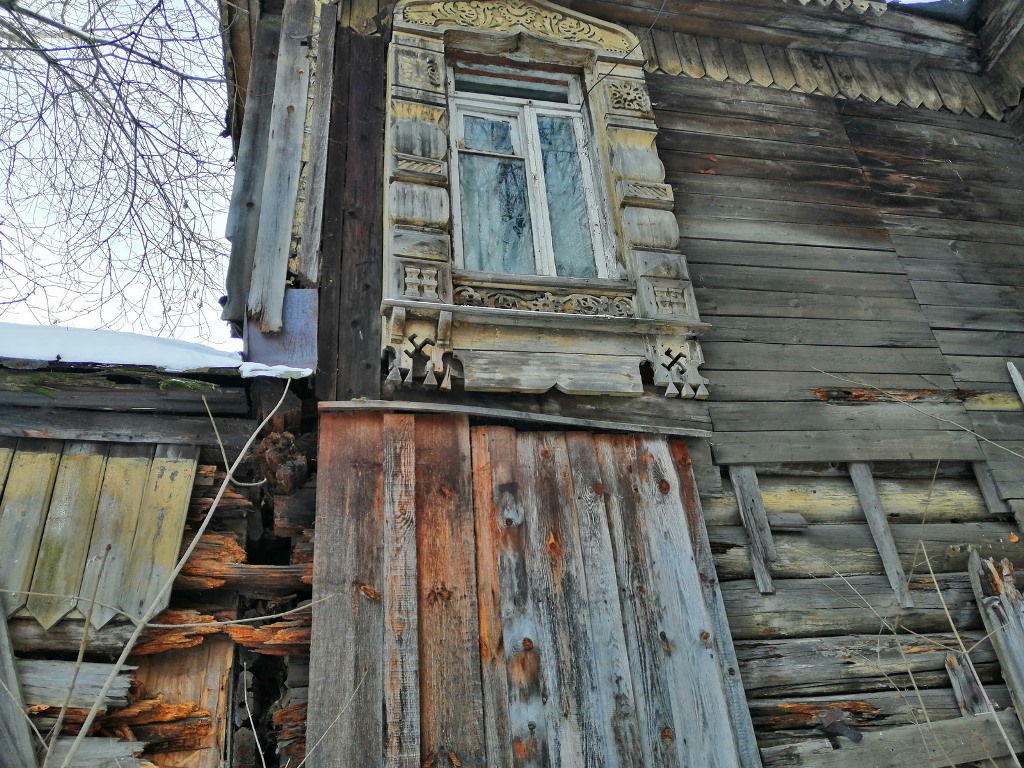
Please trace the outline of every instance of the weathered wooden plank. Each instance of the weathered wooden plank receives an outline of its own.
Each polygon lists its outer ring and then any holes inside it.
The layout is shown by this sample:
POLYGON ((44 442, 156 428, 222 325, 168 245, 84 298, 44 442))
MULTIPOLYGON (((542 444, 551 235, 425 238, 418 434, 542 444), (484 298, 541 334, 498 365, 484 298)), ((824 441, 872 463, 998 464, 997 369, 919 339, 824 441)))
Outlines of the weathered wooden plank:
POLYGON ((312 31, 314 0, 285 0, 282 16, 280 42, 267 141, 268 145, 258 233, 256 238, 251 281, 246 307, 248 315, 265 332, 276 332, 282 329, 284 295, 302 157, 303 138, 307 109, 309 75, 308 44, 312 31))
POLYGON ((754 467, 735 465, 729 467, 730 479, 738 502, 741 519, 749 541, 749 558, 758 587, 762 594, 773 594, 774 590, 770 573, 770 564, 774 562, 778 556, 765 509, 761 497, 754 467))
MULTIPOLYGON (((881 397, 881 393, 871 389, 875 387, 881 390, 925 390, 940 393, 944 390, 953 390, 956 385, 950 375, 883 374, 858 372, 852 376, 809 373, 756 370, 752 367, 744 369, 737 363, 736 368, 731 370, 720 368, 715 369, 711 386, 715 402, 728 400, 754 402, 812 401, 821 399, 837 388, 865 389, 870 393, 881 397), (850 378, 856 381, 843 381, 850 378)), ((711 368, 705 367, 705 374, 711 368)))
POLYGON ((677 729, 673 735, 678 745, 682 765, 734 766, 740 763, 737 745, 732 733, 720 726, 730 720, 725 685, 716 659, 715 642, 708 629, 715 625, 703 600, 687 600, 684 595, 699 595, 702 591, 691 540, 685 529, 686 512, 683 507, 682 488, 666 441, 662 438, 639 438, 636 445, 637 453, 634 468, 636 475, 638 517, 645 522, 637 533, 647 554, 647 565, 656 599, 662 610, 661 621, 649 631, 658 628, 663 647, 677 729))
POLYGON ((1024 356, 1024 333, 1016 333, 1007 331, 949 330, 934 330, 935 338, 944 354, 955 355, 968 355, 982 348, 987 354, 1007 358, 1016 358, 1024 356))
MULTIPOLYGON (((62 440, 138 443, 163 443, 187 445, 217 446, 217 438, 208 418, 74 411, 65 411, 58 414, 42 416, 39 409, 0 407, 0 435, 7 436, 62 440)), ((245 420, 237 419, 218 420, 218 429, 225 448, 229 451, 237 450, 245 443, 255 425, 245 420)))
MULTIPOLYGON (((195 474, 198 455, 197 449, 188 446, 158 445, 150 468, 129 558, 125 564, 117 606, 130 616, 138 618, 153 604, 177 562, 195 474)), ((170 597, 170 590, 166 590, 161 601, 165 606, 170 597)))
POLYGON ((855 374, 846 381, 842 378, 830 380, 831 386, 858 386, 858 381, 863 381, 862 374, 896 374, 949 375, 946 360, 937 349, 921 348, 905 348, 837 347, 814 345, 771 344, 748 342, 715 342, 704 345, 706 360, 704 371, 714 370, 781 371, 815 371, 833 374, 855 374))
POLYGON ((761 45, 754 43, 749 43, 743 42, 742 49, 751 78, 754 82, 763 87, 768 87, 774 83, 774 78, 771 69, 762 49, 761 45))
POLYGON ((886 575, 900 604, 908 608, 913 607, 913 600, 907 588, 907 581, 886 515, 878 496, 869 464, 862 462, 850 462, 848 469, 877 549, 881 558, 886 575))
POLYGON ((488 764, 481 713, 483 702, 479 662, 480 645, 468 417, 458 415, 416 416, 415 449, 416 536, 419 589, 420 738, 423 762, 444 760, 480 768, 488 764))
MULTIPOLYGON (((973 523, 1005 520, 1005 515, 989 511, 981 491, 973 480, 964 478, 891 479, 875 477, 875 482, 879 497, 892 523, 973 523)), ((770 475, 761 470, 758 480, 762 501, 769 516, 785 512, 799 512, 811 526, 863 522, 863 517, 858 498, 849 477, 803 477, 770 475)), ((702 491, 702 503, 706 524, 710 526, 737 526, 741 524, 737 502, 730 488, 711 495, 702 491)))
POLYGON ((306 285, 315 286, 319 285, 321 255, 320 254, 324 204, 333 86, 335 42, 337 25, 338 5, 331 3, 320 6, 319 26, 313 104, 307 189, 303 217, 302 231, 297 252, 296 273, 306 285))
MULTIPOLYGON (((337 400, 338 358, 338 344, 340 329, 341 261, 345 218, 344 197, 346 185, 349 120, 349 74, 352 33, 342 28, 336 35, 327 157, 327 169, 324 191, 324 206, 321 239, 321 263, 317 331, 317 352, 318 362, 315 383, 317 397, 321 400, 337 400)), ((343 14, 347 12, 346 8, 341 8, 343 14)))
MULTIPOLYGON (((172 752, 156 759, 157 763, 162 760, 182 768, 221 768, 234 727, 232 705, 234 701, 231 680, 236 671, 235 663, 236 645, 228 638, 217 636, 197 647, 149 655, 139 660, 135 675, 143 689, 159 692, 167 704, 190 704, 201 712, 209 713, 209 730, 192 743, 192 751, 172 752)), ((146 727, 141 725, 131 727, 144 738, 146 727)), ((241 698, 241 691, 234 692, 241 698)))
POLYGON ((882 89, 876 78, 874 69, 870 67, 868 61, 859 57, 848 58, 852 72, 862 96, 872 102, 877 102, 882 96, 882 89))
POLYGON ((406 414, 383 414, 383 472, 385 478, 383 500, 384 536, 383 579, 384 629, 384 765, 390 768, 414 768, 420 764, 419 652, 416 521, 416 475, 415 416, 406 414))
POLYGON ((903 97, 902 90, 888 67, 880 63, 876 63, 869 60, 866 63, 874 75, 882 100, 893 106, 899 105, 903 97))
MULTIPOLYGON (((926 734, 927 723, 962 717, 953 691, 949 687, 928 689, 917 687, 851 694, 846 692, 809 697, 805 696, 754 700, 751 705, 752 717, 762 736, 761 743, 764 748, 792 741, 794 737, 820 737, 822 718, 842 712, 844 723, 864 735, 900 726, 918 724, 926 734)), ((992 700, 1000 706, 1009 706, 1011 702, 1005 686, 994 684, 987 687, 992 700)))
POLYGON ((676 46, 675 37, 671 31, 659 29, 652 31, 651 36, 654 52, 661 69, 666 73, 673 76, 678 76, 683 70, 683 63, 676 46))
POLYGON ((307 763, 312 768, 329 768, 342 765, 381 765, 383 740, 382 708, 383 692, 383 606, 380 597, 383 586, 383 477, 379 468, 383 462, 382 414, 371 413, 322 413, 320 431, 317 531, 318 546, 314 549, 314 569, 309 704, 307 726, 307 763))
MULTIPOLYGON (((882 226, 881 220, 874 209, 864 206, 862 200, 857 200, 857 205, 851 206, 844 205, 841 199, 808 203, 795 200, 800 195, 786 195, 780 200, 729 196, 728 192, 715 191, 713 195, 698 194, 702 182, 698 179, 694 185, 685 186, 676 193, 677 203, 690 216, 701 216, 781 223, 805 223, 826 226, 843 226, 876 229, 882 226)), ((738 193, 742 195, 745 191, 739 188, 738 193)))
POLYGON ((5 608, 5 615, 9 615, 22 606, 27 598, 23 591, 29 587, 63 446, 61 442, 42 440, 20 440, 12 461, 0 506, 0 541, 4 542, 8 556, 0 559, 0 602, 5 608))
POLYGON ((741 768, 759 768, 760 760, 753 726, 740 673, 740 665, 733 642, 723 601, 694 475, 691 453, 680 440, 670 442, 670 449, 681 485, 680 492, 686 516, 688 530, 694 552, 695 563, 703 593, 704 601, 712 621, 712 634, 724 688, 733 736, 738 750, 741 768))
POLYGON ((646 549, 636 532, 644 525, 638 517, 637 491, 634 485, 635 469, 628 463, 638 454, 635 440, 629 437, 598 436, 595 440, 598 460, 601 471, 618 583, 632 586, 632 594, 621 602, 627 646, 631 666, 642 754, 646 764, 662 766, 682 765, 678 738, 664 739, 663 734, 678 734, 671 696, 669 675, 663 660, 665 649, 656 630, 660 625, 660 613, 651 573, 645 562, 646 549))
POLYGON ((762 49, 773 77, 774 83, 784 90, 789 92, 796 84, 797 80, 788 60, 784 49, 773 45, 762 45, 762 49))
MULTIPOLYGON (((950 355, 946 357, 950 370, 956 381, 1003 384, 1013 386, 1006 368, 1006 358, 999 356, 995 357, 966 355, 962 356, 950 355)), ((1012 361, 1015 365, 1024 366, 1024 359, 1017 359, 1012 361)))
MULTIPOLYGON (((945 659, 950 650, 958 647, 958 635, 948 632, 923 635, 882 633, 855 635, 786 639, 744 640, 735 645, 745 688, 752 701, 760 698, 824 695, 840 690, 850 693, 902 689, 911 685, 911 680, 922 688, 945 685, 945 659)), ((960 638, 971 650, 972 657, 987 683, 998 677, 995 652, 980 632, 962 632, 960 638)))
MULTIPOLYGON (((76 750, 73 765, 77 768, 102 768, 113 764, 119 768, 148 768, 152 765, 151 761, 136 756, 143 751, 145 744, 140 741, 123 741, 115 738, 103 737, 87 737, 81 741, 76 750)), ((50 765, 62 765, 69 753, 75 737, 59 737, 49 755, 50 765)))
MULTIPOLYGON (((110 663, 84 662, 78 665, 75 661, 44 659, 21 659, 16 662, 17 674, 25 706, 40 705, 60 709, 67 701, 70 708, 89 709, 99 695, 114 665, 110 663)), ((124 667, 118 672, 113 684, 106 693, 101 707, 105 710, 128 705, 135 667, 124 667)))
POLYGON ((1024 702, 1024 612, 1021 608, 1021 598, 1013 579, 1013 568, 1007 563, 998 564, 992 559, 984 560, 976 549, 971 555, 968 571, 973 592, 991 643, 999 660, 1003 677, 1009 688, 1019 722, 1024 715, 1020 707, 1024 702))
POLYGON ((701 263, 691 265, 691 274, 697 284, 711 288, 746 288, 769 291, 774 290, 839 295, 897 298, 911 298, 915 295, 908 280, 899 275, 877 274, 858 272, 827 271, 811 269, 779 269, 768 266, 749 266, 701 263))
MULTIPOLYGON (((845 575, 880 575, 886 572, 870 529, 863 523, 818 524, 794 532, 774 531, 777 559, 772 565, 773 580, 806 577, 827 577, 841 573, 845 575)), ((936 573, 958 572, 966 568, 971 546, 983 548, 986 553, 1024 563, 1024 559, 1012 539, 1006 522, 984 523, 903 523, 891 525, 895 560, 906 573, 927 574, 926 559, 936 573)), ((709 531, 719 577, 727 581, 752 578, 750 547, 745 529, 738 526, 710 526, 709 531)))
MULTIPOLYGON (((693 111, 660 111, 657 115, 657 124, 665 131, 708 134, 745 139, 756 139, 780 142, 802 143, 804 148, 791 148, 805 156, 811 153, 814 146, 835 148, 843 153, 849 151, 849 140, 838 138, 835 131, 837 126, 821 120, 819 114, 811 113, 812 120, 798 120, 782 118, 778 121, 768 122, 760 115, 741 115, 735 117, 697 105, 693 111)), ((763 108, 757 112, 777 111, 763 108)))
POLYGON ((348 69, 348 104, 351 117, 347 137, 345 184, 342 203, 345 217, 341 246, 340 294, 333 322, 339 324, 337 355, 338 376, 337 399, 380 397, 380 305, 383 283, 383 215, 382 211, 383 165, 384 90, 387 41, 382 37, 365 37, 354 35, 348 41, 352 65, 348 69))
POLYGON ((76 606, 94 524, 97 504, 106 456, 106 445, 95 443, 67 443, 64 448, 48 508, 31 581, 31 591, 26 600, 26 608, 47 630, 76 606))
POLYGON ((257 23, 241 137, 235 166, 236 170, 225 235, 232 243, 226 279, 227 299, 222 315, 224 319, 239 322, 243 321, 250 286, 261 212, 274 88, 277 68, 281 20, 276 14, 263 14, 257 23))
POLYGON ((721 217, 703 219, 691 216, 683 211, 676 213, 681 232, 688 237, 733 241, 756 242, 853 248, 879 249, 887 244, 888 236, 883 229, 872 227, 821 225, 798 222, 779 222, 721 217))
POLYGON ((760 595, 753 580, 722 583, 722 591, 734 638, 738 640, 768 639, 876 633, 898 619, 903 630, 920 633, 949 631, 951 617, 957 629, 979 629, 981 623, 966 574, 938 574, 935 583, 930 578, 918 577, 910 585, 916 607, 904 609, 897 602, 885 576, 859 576, 805 579, 775 579, 776 595, 760 595), (941 601, 936 590, 943 592, 941 601))
POLYGON ((981 459, 984 455, 972 434, 954 431, 916 432, 912 433, 876 430, 841 431, 743 432, 716 432, 711 442, 718 464, 744 464, 770 462, 837 461, 852 461, 947 460, 972 461, 981 459))
POLYGON ((841 403, 784 403, 767 405, 763 403, 712 403, 711 414, 716 431, 731 432, 753 431, 757 432, 807 430, 811 431, 880 429, 922 431, 949 430, 955 428, 951 422, 966 428, 971 428, 971 420, 961 405, 888 401, 882 389, 876 394, 879 402, 841 403))
MULTIPOLYGON (((677 201, 686 200, 691 207, 699 203, 707 207, 700 209, 709 213, 716 212, 715 204, 728 210, 742 206, 762 212, 758 216, 777 215, 784 213, 784 206, 777 204, 769 208, 760 201, 805 202, 823 207, 822 223, 839 223, 856 220, 878 226, 880 221, 872 209, 878 206, 870 188, 860 180, 848 180, 846 169, 834 169, 813 164, 802 164, 799 168, 805 172, 794 179, 793 174, 769 173, 766 178, 750 178, 736 174, 731 176, 723 173, 720 167, 704 168, 715 172, 670 173, 665 178, 671 182, 678 182, 677 201), (698 194, 728 198, 724 200, 693 197, 698 194), (792 181, 805 181, 806 185, 795 186, 792 181), (861 210, 850 211, 851 206, 861 210)), ((802 206, 793 219, 800 220, 806 219, 806 206, 802 206)), ((735 158, 713 158, 717 160, 727 160, 735 158)), ((667 152, 666 162, 672 158, 667 152)), ((710 156, 701 154, 706 159, 710 156)))
POLYGON ((700 53, 699 46, 695 37, 684 33, 676 32, 675 37, 677 53, 680 59, 681 72, 693 78, 704 78, 706 71, 700 53))
POLYGON ((0 620, 0 749, 5 759, 12 760, 12 765, 31 766, 36 764, 32 735, 19 680, 13 648, 9 634, 6 618, 0 620))
POLYGON ((544 706, 552 764, 580 768, 593 759, 608 764, 615 762, 612 723, 605 719, 599 687, 598 652, 590 624, 587 581, 583 565, 579 528, 575 523, 576 505, 565 437, 558 433, 519 433, 517 443, 526 536, 526 574, 537 617, 537 638, 533 638, 547 695, 544 706))
POLYGON ((537 636, 532 620, 527 618, 529 607, 521 534, 522 512, 517 500, 518 486, 513 476, 517 465, 515 430, 504 427, 477 427, 471 431, 481 669, 486 752, 493 764, 542 766, 545 734, 539 670, 537 664, 523 664, 522 638, 537 636))
MULTIPOLYGON (((724 341, 752 341, 764 343, 798 344, 865 347, 903 347, 924 348, 940 346, 927 322, 901 322, 893 320, 847 320, 816 318, 778 318, 768 323, 759 318, 727 316, 717 315, 712 323, 712 327, 703 337, 707 342, 724 341)), ((923 321, 923 315, 915 319, 923 321)))
POLYGON ((917 768, 922 765, 937 766, 951 765, 1006 755, 1024 748, 1024 733, 1019 729, 1013 710, 990 716, 958 718, 928 723, 928 738, 921 738, 921 724, 908 725, 867 734, 858 745, 844 741, 842 749, 825 751, 824 744, 812 752, 802 752, 791 746, 772 747, 762 751, 765 768, 780 766, 808 768, 828 768, 852 765, 884 765, 888 768, 917 768), (915 750, 906 749, 906 744, 915 744, 915 750), (1009 744, 1003 735, 1004 731, 1009 736, 1009 744))
MULTIPOLYGON (((819 273, 818 280, 822 279, 821 271, 857 272, 901 275, 905 273, 905 268, 895 251, 886 250, 836 249, 811 246, 787 246, 783 245, 730 243, 726 246, 714 241, 683 238, 680 243, 681 250, 685 253, 689 264, 708 264, 774 267, 778 269, 812 270, 819 273)), ((790 288, 786 290, 816 293, 814 289, 809 285, 804 289, 790 288)), ((903 296, 909 299, 911 292, 903 296)))
POLYGON ((0 437, 0 496, 2 496, 2 492, 15 454, 17 443, 16 439, 4 437, 0 437))
POLYGON ((222 387, 172 374, 153 373, 151 383, 143 385, 114 384, 104 375, 56 373, 5 370, 0 373, 0 406, 39 407, 58 410, 86 410, 188 414, 206 414, 205 402, 214 415, 244 416, 250 412, 246 390, 240 387, 222 387))
MULTIPOLYGON (((791 130, 792 136, 788 137, 777 129, 773 138, 769 129, 757 125, 756 130, 770 135, 766 138, 749 138, 742 131, 727 133, 728 122, 720 120, 699 120, 690 115, 685 130, 671 130, 662 128, 657 138, 659 151, 692 151, 697 145, 704 153, 770 161, 789 161, 820 165, 832 165, 845 169, 858 167, 857 155, 847 142, 846 146, 799 143, 799 131, 791 130)), ((663 112, 657 114, 659 121, 663 112)))
POLYGON ((612 756, 611 764, 638 767, 644 765, 634 698, 634 692, 619 600, 619 588, 614 564, 615 560, 608 524, 601 474, 592 436, 580 433, 566 435, 567 458, 574 504, 559 505, 558 512, 563 521, 563 528, 576 527, 585 577, 586 599, 593 646, 597 706, 596 710, 608 741, 607 750, 612 756))
POLYGON ((717 39, 711 37, 697 36, 698 47, 704 64, 706 75, 717 81, 726 80, 729 76, 729 72, 717 39))
POLYGON ((750 83, 751 75, 741 43, 737 40, 726 38, 720 38, 718 43, 731 80, 741 84, 750 83))

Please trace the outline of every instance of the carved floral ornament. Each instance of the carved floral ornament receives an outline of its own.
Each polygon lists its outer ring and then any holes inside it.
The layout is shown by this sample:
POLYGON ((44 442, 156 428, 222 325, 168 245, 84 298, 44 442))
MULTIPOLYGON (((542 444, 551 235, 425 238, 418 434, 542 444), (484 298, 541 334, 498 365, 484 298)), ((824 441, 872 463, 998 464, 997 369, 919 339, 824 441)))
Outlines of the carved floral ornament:
POLYGON ((628 53, 638 45, 637 40, 631 33, 552 8, 544 4, 527 0, 450 0, 446 2, 412 2, 403 9, 402 18, 407 23, 426 27, 453 26, 475 28, 497 32, 521 31, 552 40, 593 45, 614 53, 628 53))

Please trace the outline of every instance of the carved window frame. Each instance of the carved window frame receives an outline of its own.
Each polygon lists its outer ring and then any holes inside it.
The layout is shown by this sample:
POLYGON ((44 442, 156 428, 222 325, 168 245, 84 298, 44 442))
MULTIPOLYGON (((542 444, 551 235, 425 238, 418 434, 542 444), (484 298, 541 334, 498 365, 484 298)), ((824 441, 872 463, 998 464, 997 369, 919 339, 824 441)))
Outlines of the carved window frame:
POLYGON ((679 250, 673 195, 655 146, 656 127, 643 73, 643 53, 635 36, 623 28, 538 0, 407 0, 396 5, 388 65, 384 220, 385 284, 382 314, 389 383, 450 387, 453 377, 463 376, 465 390, 541 392, 553 387, 574 394, 642 394, 641 368, 649 364, 654 383, 670 395, 707 398, 707 381, 697 370, 703 359, 697 338, 702 331, 685 262, 679 250), (457 58, 530 70, 549 68, 579 76, 595 151, 596 185, 608 208, 607 232, 622 279, 459 273, 454 267, 448 62, 457 58))

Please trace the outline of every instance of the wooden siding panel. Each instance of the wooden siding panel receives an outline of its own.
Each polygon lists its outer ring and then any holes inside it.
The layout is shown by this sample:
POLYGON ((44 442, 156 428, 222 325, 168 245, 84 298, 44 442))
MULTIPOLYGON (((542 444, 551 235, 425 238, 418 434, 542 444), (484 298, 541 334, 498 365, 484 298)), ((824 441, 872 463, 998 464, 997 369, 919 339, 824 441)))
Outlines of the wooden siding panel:
POLYGON ((420 764, 419 612, 418 608, 416 518, 416 469, 415 418, 407 414, 383 414, 383 473, 388 479, 383 488, 384 547, 384 659, 385 677, 383 706, 385 723, 384 764, 390 768, 414 768, 420 764))
MULTIPOLYGON (((198 450, 188 446, 158 445, 149 472, 130 557, 125 566, 118 607, 130 616, 139 618, 157 598, 178 558, 198 457, 198 450)), ((170 597, 169 588, 160 600, 165 606, 170 597)))
POLYGON ((481 714, 483 703, 479 662, 480 648, 470 444, 468 420, 465 416, 416 416, 415 431, 415 460, 416 535, 419 596, 420 711, 422 760, 481 768, 488 765, 481 714))
POLYGON ((317 546, 314 552, 312 643, 310 651, 310 683, 307 728, 307 764, 312 768, 331 768, 343 765, 381 765, 384 733, 382 720, 383 678, 383 501, 383 430, 381 413, 323 413, 320 423, 319 466, 323 482, 318 482, 317 509, 317 546))
POLYGON ((34 566, 63 446, 60 441, 21 440, 11 463, 0 506, 0 538, 10 555, 0 559, 0 597, 8 616, 22 606, 27 598, 24 592, 29 587, 34 566))
POLYGON ((527 597, 522 529, 522 513, 515 476, 516 458, 516 438, 514 429, 499 427, 477 427, 471 431, 472 452, 481 666, 485 737, 487 753, 493 764, 504 766, 539 766, 545 764, 546 736, 538 666, 535 654, 523 653, 522 638, 536 635, 527 597))
POLYGON ((115 445, 110 446, 96 508, 95 521, 80 594, 80 612, 86 615, 91 606, 91 623, 96 630, 118 615, 116 605, 123 586, 124 575, 130 561, 132 544, 134 540, 154 451, 153 446, 115 445), (94 599, 95 603, 90 604, 82 601, 94 599))
POLYGON ((95 513, 106 457, 106 446, 96 443, 67 443, 64 449, 56 476, 36 559, 26 607, 47 630, 76 606, 95 518, 95 513))

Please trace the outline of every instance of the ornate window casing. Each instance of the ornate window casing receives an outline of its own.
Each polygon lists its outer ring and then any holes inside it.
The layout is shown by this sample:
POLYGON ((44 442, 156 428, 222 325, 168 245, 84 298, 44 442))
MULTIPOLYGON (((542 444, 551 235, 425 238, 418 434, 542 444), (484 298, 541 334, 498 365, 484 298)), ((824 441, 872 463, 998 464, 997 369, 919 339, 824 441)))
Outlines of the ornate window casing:
MULTIPOLYGON (((385 238, 384 343, 390 382, 451 388, 452 377, 463 377, 465 390, 543 392, 553 387, 572 394, 642 394, 642 367, 649 365, 655 382, 668 396, 707 398, 707 382, 697 370, 703 359, 697 337, 705 326, 699 320, 684 259, 677 249, 679 236, 671 191, 655 146, 656 127, 642 67, 644 59, 636 37, 625 29, 537 0, 410 0, 397 4, 389 53, 385 150, 385 238), (461 115, 466 107, 450 81, 457 65, 559 79, 577 83, 576 126, 585 129, 593 187, 587 197, 601 230, 595 236, 596 277, 566 277, 553 274, 551 255, 538 254, 536 275, 460 270, 455 247, 460 238, 456 169, 460 154, 450 131, 462 132, 461 115)), ((525 99, 519 113, 524 121, 542 110, 525 99)))

